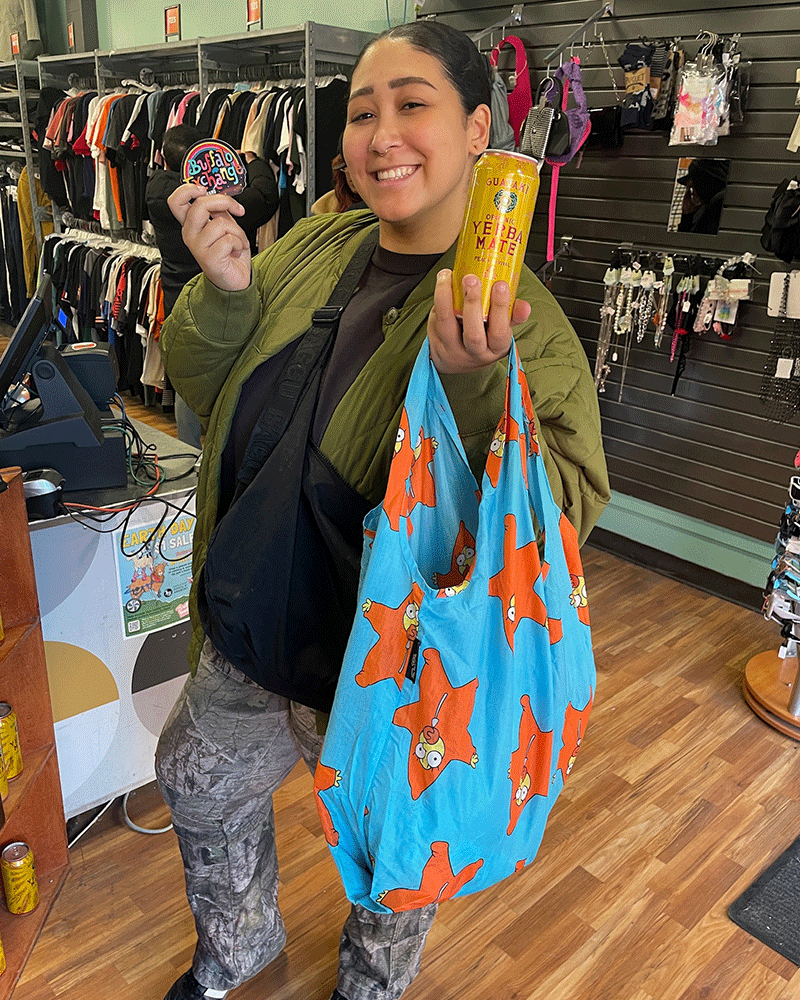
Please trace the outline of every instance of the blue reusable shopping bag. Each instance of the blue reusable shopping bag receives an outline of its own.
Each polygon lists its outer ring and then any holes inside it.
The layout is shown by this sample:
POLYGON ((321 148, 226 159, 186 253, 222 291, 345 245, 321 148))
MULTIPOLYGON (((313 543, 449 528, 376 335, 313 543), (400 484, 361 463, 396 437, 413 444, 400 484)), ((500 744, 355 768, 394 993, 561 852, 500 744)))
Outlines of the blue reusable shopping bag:
POLYGON ((492 886, 534 860, 548 815, 574 763, 591 710, 595 679, 585 587, 575 531, 554 502, 539 449, 530 397, 514 344, 510 356, 505 410, 492 442, 480 491, 467 463, 455 421, 425 341, 413 371, 401 419, 385 501, 367 516, 359 595, 361 606, 352 630, 315 781, 315 793, 324 831, 350 900, 376 912, 409 910, 492 886))

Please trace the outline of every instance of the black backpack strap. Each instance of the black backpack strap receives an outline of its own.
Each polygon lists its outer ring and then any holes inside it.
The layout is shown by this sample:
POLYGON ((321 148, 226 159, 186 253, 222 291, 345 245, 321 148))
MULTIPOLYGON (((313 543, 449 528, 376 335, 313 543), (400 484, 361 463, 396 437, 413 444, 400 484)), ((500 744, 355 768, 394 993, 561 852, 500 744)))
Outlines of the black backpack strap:
POLYGON ((251 482, 283 435, 295 412, 299 401, 314 378, 325 366, 337 332, 342 313, 352 297, 378 242, 379 232, 377 226, 361 243, 350 260, 325 305, 314 311, 311 327, 299 338, 296 347, 284 368, 271 395, 271 400, 262 412, 250 437, 237 477, 236 499, 251 482))

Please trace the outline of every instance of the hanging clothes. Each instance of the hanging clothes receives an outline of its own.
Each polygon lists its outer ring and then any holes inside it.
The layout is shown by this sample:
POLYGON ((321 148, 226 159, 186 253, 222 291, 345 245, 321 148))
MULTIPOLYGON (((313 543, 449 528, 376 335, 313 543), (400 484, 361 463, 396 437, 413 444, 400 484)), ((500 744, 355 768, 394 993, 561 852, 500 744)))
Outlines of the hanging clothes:
MULTIPOLYGON (((17 187, 17 201, 19 213, 23 258, 23 266, 28 298, 34 295, 37 283, 37 263, 38 253, 27 166, 22 169, 17 187)), ((38 178, 34 178, 38 205, 44 208, 51 208, 51 199, 44 193, 38 178)), ((43 238, 53 232, 53 221, 41 220, 40 225, 43 238)))

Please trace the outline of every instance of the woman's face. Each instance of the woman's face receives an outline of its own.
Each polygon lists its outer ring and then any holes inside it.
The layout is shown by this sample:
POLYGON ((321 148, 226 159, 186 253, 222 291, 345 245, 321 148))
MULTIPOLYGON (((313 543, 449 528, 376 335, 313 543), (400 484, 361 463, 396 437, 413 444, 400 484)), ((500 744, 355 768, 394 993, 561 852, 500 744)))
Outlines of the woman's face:
POLYGON ((491 112, 484 104, 467 117, 459 95, 437 58, 419 50, 401 39, 383 39, 368 51, 354 73, 343 141, 344 156, 356 190, 381 221, 381 244, 399 252, 435 253, 444 251, 455 241, 461 226, 475 157, 487 147, 491 112))

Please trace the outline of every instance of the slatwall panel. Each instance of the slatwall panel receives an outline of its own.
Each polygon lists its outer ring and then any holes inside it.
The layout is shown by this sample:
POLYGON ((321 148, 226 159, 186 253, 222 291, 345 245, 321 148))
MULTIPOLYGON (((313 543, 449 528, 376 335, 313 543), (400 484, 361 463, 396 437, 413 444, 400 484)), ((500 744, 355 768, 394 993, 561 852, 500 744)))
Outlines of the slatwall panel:
MULTIPOLYGON (((696 36, 703 28, 722 34, 740 33, 743 57, 752 60, 750 94, 745 122, 713 147, 669 145, 665 133, 627 134, 623 147, 615 153, 586 151, 581 161, 562 168, 559 185, 556 236, 573 235, 574 253, 553 283, 553 291, 578 332, 593 368, 603 291, 602 278, 614 247, 626 240, 644 248, 727 256, 748 251, 759 254, 760 276, 754 301, 742 305, 740 332, 733 341, 723 342, 713 334, 697 338, 675 397, 670 396, 674 366, 669 363, 669 329, 657 352, 649 335, 631 351, 622 402, 618 401, 619 367, 615 364, 600 401, 612 489, 765 541, 773 540, 795 454, 800 444, 797 417, 785 425, 768 422, 758 395, 774 322, 765 314, 769 275, 784 265, 764 254, 758 238, 776 184, 800 170, 799 158, 785 149, 797 115, 795 70, 800 67, 800 4, 736 0, 616 0, 614 17, 600 22, 619 88, 624 88, 623 72, 614 62, 630 39, 680 36, 689 57, 697 52, 696 36), (667 232, 666 224, 678 157, 686 154, 730 158, 730 177, 718 236, 667 232)), ((539 1, 525 5, 522 17, 533 25, 509 29, 527 43, 534 94, 545 56, 601 6, 593 0, 539 1)), ((475 31, 499 21, 512 7, 473 0, 426 0, 421 16, 432 14, 465 31, 475 31)), ((590 107, 613 103, 613 93, 600 45, 578 50, 590 107)), ((550 175, 545 167, 527 260, 534 269, 544 260, 550 175)), ((480 44, 484 50, 492 46, 488 35, 480 44)))

